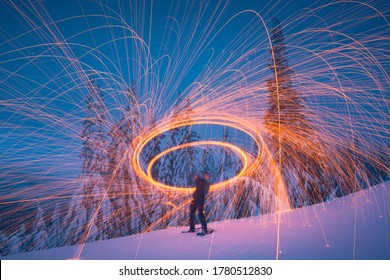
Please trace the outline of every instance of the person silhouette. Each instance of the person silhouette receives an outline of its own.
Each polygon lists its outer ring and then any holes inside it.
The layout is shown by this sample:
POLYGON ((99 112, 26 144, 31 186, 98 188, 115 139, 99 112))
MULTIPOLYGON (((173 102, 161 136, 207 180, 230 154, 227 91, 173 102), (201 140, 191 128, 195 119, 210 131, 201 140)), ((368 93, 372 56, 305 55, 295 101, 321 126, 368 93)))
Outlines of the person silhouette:
POLYGON ((202 232, 198 235, 203 235, 207 234, 207 224, 206 219, 204 213, 204 206, 205 202, 210 186, 209 182, 210 176, 207 172, 204 172, 201 179, 195 174, 195 184, 196 188, 193 194, 193 199, 190 205, 190 210, 189 225, 190 227, 189 232, 195 232, 195 213, 198 209, 198 215, 202 228, 202 232))

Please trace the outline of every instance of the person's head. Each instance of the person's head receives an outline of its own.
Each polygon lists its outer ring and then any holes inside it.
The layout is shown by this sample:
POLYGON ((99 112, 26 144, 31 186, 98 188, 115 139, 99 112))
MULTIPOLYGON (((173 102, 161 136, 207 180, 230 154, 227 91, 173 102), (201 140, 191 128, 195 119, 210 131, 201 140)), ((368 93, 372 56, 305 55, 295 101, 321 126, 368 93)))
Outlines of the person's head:
POLYGON ((210 176, 208 172, 204 172, 202 177, 206 180, 208 181, 210 178, 210 176))

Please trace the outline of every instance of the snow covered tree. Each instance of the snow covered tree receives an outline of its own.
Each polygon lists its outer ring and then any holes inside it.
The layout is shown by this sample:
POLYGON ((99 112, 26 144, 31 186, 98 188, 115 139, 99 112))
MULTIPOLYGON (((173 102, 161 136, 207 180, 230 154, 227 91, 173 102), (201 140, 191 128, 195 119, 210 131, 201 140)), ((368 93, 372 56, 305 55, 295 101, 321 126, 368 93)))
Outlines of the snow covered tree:
POLYGON ((104 195, 106 192, 106 179, 108 166, 107 145, 108 147, 107 137, 105 112, 105 106, 102 97, 102 92, 99 86, 90 81, 88 87, 88 92, 85 97, 86 109, 86 115, 83 122, 83 129, 81 133, 81 138, 83 141, 83 146, 81 156, 83 160, 82 165, 82 172, 80 179, 82 185, 80 190, 76 193, 65 218, 64 227, 66 228, 65 239, 65 244, 74 244, 80 242, 88 236, 89 240, 97 240, 106 238, 107 226, 111 211, 111 204, 108 198, 104 195))
MULTIPOLYGON (((376 185, 382 182, 390 180, 390 171, 388 167, 390 166, 390 152, 380 154, 371 150, 365 153, 367 156, 362 159, 362 164, 364 164, 366 171, 367 169, 368 183, 370 185, 376 185), (383 163, 379 166, 372 160, 377 158, 377 161, 383 163)), ((390 143, 383 149, 389 151, 390 151, 390 143)))
MULTIPOLYGON (((149 163, 153 158, 162 152, 162 147, 165 136, 166 135, 162 134, 158 136, 153 138, 145 147, 143 151, 143 155, 144 161, 145 163, 149 163)), ((154 165, 152 169, 152 177, 156 180, 158 181, 160 176, 161 166, 161 161, 157 161, 154 165)), ((151 111, 150 109, 149 116, 149 122, 150 130, 154 130, 155 126, 155 122, 152 109, 151 111)))
MULTIPOLYGON (((161 168, 161 181, 169 185, 182 186, 187 186, 191 184, 194 176, 198 170, 198 166, 196 160, 198 152, 196 148, 192 147, 186 147, 188 148, 179 149, 172 152, 165 156, 161 168)), ((177 121, 188 122, 188 125, 177 128, 171 129, 167 138, 166 141, 168 147, 172 147, 197 141, 200 138, 197 132, 191 129, 191 122, 192 108, 189 99, 187 98, 183 101, 180 93, 174 107, 173 121, 177 121)))
POLYGON ((272 73, 272 77, 267 82, 267 86, 269 91, 268 100, 269 106, 264 118, 264 121, 270 134, 271 139, 270 143, 274 153, 274 157, 281 166, 282 162, 287 165, 292 165, 287 154, 289 150, 290 139, 287 134, 297 130, 303 137, 308 137, 307 133, 311 132, 312 130, 306 116, 305 108, 302 96, 293 88, 293 70, 290 68, 287 57, 286 45, 281 25, 279 21, 274 18, 271 33, 272 48, 270 49, 271 57, 271 61, 269 67, 272 73))
POLYGON ((8 245, 9 250, 9 254, 14 254, 27 251, 35 248, 31 248, 31 245, 32 247, 31 240, 32 236, 29 234, 27 234, 24 223, 21 223, 19 229, 14 232, 9 236, 8 245))
MULTIPOLYGON (((220 170, 215 174, 221 176, 221 181, 233 177, 238 173, 242 166, 240 159, 236 156, 234 154, 231 150, 227 149, 223 149, 221 155, 221 159, 220 170)), ((228 127, 224 127, 223 136, 223 142, 228 143, 232 142, 231 129, 228 127)))
MULTIPOLYGON (((172 210, 172 206, 169 202, 170 196, 164 192, 162 192, 156 188, 150 186, 148 196, 148 207, 144 208, 148 214, 149 218, 148 216, 146 227, 149 227, 153 221, 157 221, 158 220, 172 210)), ((163 151, 163 146, 167 136, 163 133, 158 136, 152 139, 145 147, 143 151, 143 157, 145 164, 149 163, 152 159, 163 151)), ((155 180, 160 181, 164 174, 162 170, 162 162, 159 160, 154 164, 151 172, 152 176, 155 180)), ((148 121, 151 131, 155 128, 155 118, 153 114, 153 110, 152 107, 149 111, 149 121, 148 121)), ((170 217, 165 219, 154 228, 164 228, 171 222, 170 217)))
POLYGON ((318 164, 325 155, 323 145, 316 131, 309 120, 314 116, 308 109, 301 94, 294 87, 293 80, 294 72, 289 65, 287 55, 286 44, 281 25, 279 21, 273 18, 273 27, 270 34, 272 46, 270 49, 271 57, 269 68, 273 76, 267 82, 268 92, 269 90, 268 100, 269 106, 264 117, 264 122, 268 132, 268 144, 273 154, 275 161, 278 165, 282 173, 283 178, 290 194, 290 199, 294 195, 303 196, 312 203, 322 201, 323 197, 331 194, 331 184, 327 184, 330 180, 326 179, 327 173, 320 171, 324 169, 318 164), (318 192, 318 187, 322 187, 322 192, 318 192), (319 186, 318 182, 322 182, 323 186, 319 186))
POLYGON ((207 172, 210 176, 210 183, 212 183, 216 181, 218 175, 217 174, 217 164, 218 164, 215 159, 217 155, 215 151, 211 149, 212 148, 208 146, 204 148, 202 158, 200 162, 201 163, 201 167, 200 168, 202 172, 203 173, 207 172))
MULTIPOLYGON (((192 147, 179 149, 169 153, 159 160, 156 164, 159 164, 159 181, 168 185, 184 187, 192 187, 194 175, 198 172, 199 168, 198 152, 196 148, 192 147)), ((173 108, 172 120, 187 123, 188 125, 176 128, 172 128, 165 136, 163 144, 164 149, 180 145, 197 141, 199 137, 198 133, 192 129, 191 124, 192 107, 188 98, 183 100, 180 92, 173 108)), ((158 209, 159 213, 164 219, 161 220, 160 227, 163 228, 169 225, 182 225, 186 223, 185 211, 175 211, 177 205, 181 205, 186 198, 183 198, 182 194, 178 194, 171 192, 168 194, 161 194, 165 199, 165 203, 161 204, 160 209, 158 209)))
POLYGON ((4 256, 10 254, 10 249, 8 235, 4 232, 0 231, 0 255, 4 256))
POLYGON ((24 223, 21 223, 20 228, 19 226, 18 234, 20 238, 20 252, 25 252, 29 250, 31 248, 29 248, 32 236, 27 231, 24 223))
POLYGON ((0 231, 0 255, 7 255, 14 254, 26 251, 28 248, 26 247, 28 244, 26 237, 30 237, 26 234, 24 223, 22 223, 18 230, 9 234, 0 231))
POLYGON ((58 203, 57 203, 50 221, 48 229, 49 235, 49 246, 50 248, 55 247, 59 247, 63 245, 63 235, 62 220, 60 214, 60 207, 58 203))
POLYGON ((47 231, 47 227, 45 222, 44 220, 43 211, 40 205, 38 203, 36 219, 36 223, 34 226, 32 233, 32 246, 33 250, 40 250, 47 249, 49 244, 49 239, 47 231))
POLYGON ((10 252, 9 254, 13 254, 20 253, 21 251, 20 247, 21 245, 21 240, 20 236, 16 233, 12 234, 9 240, 9 244, 10 252))
POLYGON ((107 183, 110 187, 109 194, 109 198, 113 206, 113 210, 114 210, 112 222, 113 226, 113 237, 123 236, 129 234, 132 230, 131 224, 132 214, 129 201, 131 197, 131 190, 137 186, 129 168, 128 160, 126 156, 130 148, 128 140, 132 134, 131 130, 132 126, 130 118, 131 114, 128 108, 126 109, 120 121, 110 129, 111 141, 108 149, 109 155, 109 166, 108 170, 107 183))
MULTIPOLYGON (((126 92, 127 101, 120 119, 116 124, 112 126, 110 133, 111 137, 111 141, 109 147, 109 168, 108 177, 110 187, 109 194, 114 210, 112 221, 113 227, 113 236, 123 236, 140 232, 151 224, 151 220, 150 216, 153 211, 149 208, 153 206, 150 187, 146 184, 142 184, 139 179, 135 174, 130 160, 130 156, 133 150, 132 143, 135 137, 141 133, 141 114, 139 105, 136 96, 136 89, 134 83, 126 92)), ((144 150, 143 157, 150 157, 149 152, 155 153, 158 149, 158 146, 153 149, 148 145, 144 150)), ((153 126, 152 108, 149 108, 148 116, 148 120, 153 126)))

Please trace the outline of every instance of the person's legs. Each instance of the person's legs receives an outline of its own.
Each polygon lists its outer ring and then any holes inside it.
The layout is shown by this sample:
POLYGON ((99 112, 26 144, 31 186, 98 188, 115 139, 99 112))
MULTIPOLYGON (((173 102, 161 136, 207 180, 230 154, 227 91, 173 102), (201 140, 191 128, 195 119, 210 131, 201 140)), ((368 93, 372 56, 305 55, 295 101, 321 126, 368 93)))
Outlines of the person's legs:
POLYGON ((189 221, 190 231, 195 231, 195 219, 194 219, 196 208, 194 204, 195 203, 191 203, 190 208, 190 216, 189 221))
POLYGON ((202 231, 206 233, 207 231, 207 225, 205 217, 203 210, 203 207, 199 207, 198 209, 198 213, 200 221, 202 227, 202 231))

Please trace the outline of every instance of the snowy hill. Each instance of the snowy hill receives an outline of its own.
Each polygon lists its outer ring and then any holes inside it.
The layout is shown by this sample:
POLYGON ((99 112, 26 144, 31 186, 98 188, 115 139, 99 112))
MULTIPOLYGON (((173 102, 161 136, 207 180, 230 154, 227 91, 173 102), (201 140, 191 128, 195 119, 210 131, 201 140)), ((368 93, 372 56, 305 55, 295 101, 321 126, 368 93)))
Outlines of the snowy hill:
MULTIPOLYGON (((390 259, 390 181, 370 189, 328 202, 289 211, 280 214, 280 251, 278 255, 279 259, 390 259)), ((278 213, 263 216, 231 221, 217 222, 208 225, 215 229, 215 233, 202 237, 198 237, 194 234, 182 234, 181 231, 187 228, 171 228, 164 230, 104 241, 86 244, 82 251, 81 259, 276 259, 278 213)), ((78 247, 74 246, 65 247, 8 256, 2 259, 66 259, 73 258, 78 247)))

